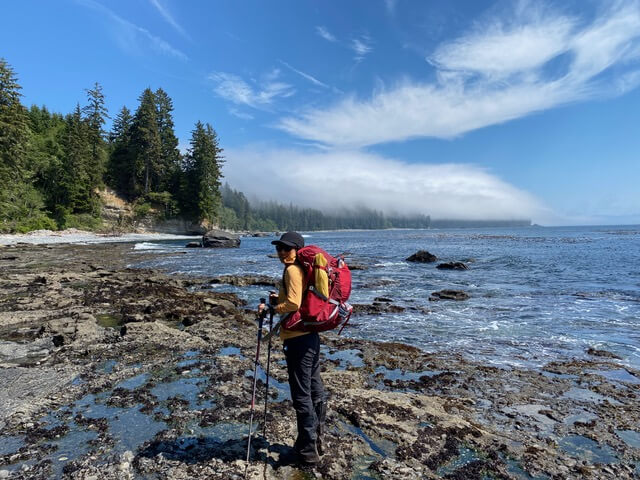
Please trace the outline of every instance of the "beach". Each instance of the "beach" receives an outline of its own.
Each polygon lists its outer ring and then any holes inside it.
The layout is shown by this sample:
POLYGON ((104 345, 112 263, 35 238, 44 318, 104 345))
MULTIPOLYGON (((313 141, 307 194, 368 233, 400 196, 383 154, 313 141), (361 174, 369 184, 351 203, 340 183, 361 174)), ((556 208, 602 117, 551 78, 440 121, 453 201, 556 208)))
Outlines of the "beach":
MULTIPOLYGON (((134 250, 133 238, 111 244, 76 233, 73 243, 53 242, 51 233, 45 242, 5 241, 0 252, 0 478, 244 478, 257 326, 253 306, 233 293, 211 289, 211 277, 171 274, 160 269, 130 268, 142 259, 160 259, 166 252, 134 250)), ((318 466, 305 471, 283 460, 295 437, 295 417, 288 390, 286 369, 280 341, 275 338, 270 367, 269 400, 264 431, 264 369, 259 368, 258 425, 247 478, 312 478, 341 479, 389 478, 528 479, 533 478, 618 479, 637 478, 640 471, 640 373, 607 350, 592 349, 579 358, 546 363, 542 369, 496 366, 470 360, 459 353, 431 352, 397 342, 379 342, 323 333, 322 377, 330 393, 325 454, 318 466)))

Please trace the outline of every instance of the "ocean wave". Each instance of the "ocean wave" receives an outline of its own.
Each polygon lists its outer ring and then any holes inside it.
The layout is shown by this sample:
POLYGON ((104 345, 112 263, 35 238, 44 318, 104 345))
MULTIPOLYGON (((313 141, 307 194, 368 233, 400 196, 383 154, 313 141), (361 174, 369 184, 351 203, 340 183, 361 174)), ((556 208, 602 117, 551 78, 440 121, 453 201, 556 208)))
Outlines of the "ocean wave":
POLYGON ((376 263, 372 266, 379 268, 384 267, 391 267, 395 266, 408 265, 407 262, 402 261, 404 262, 382 262, 376 263))
POLYGON ((140 242, 142 243, 137 243, 135 244, 133 249, 136 250, 159 250, 166 249, 167 246, 165 245, 149 242, 140 242))

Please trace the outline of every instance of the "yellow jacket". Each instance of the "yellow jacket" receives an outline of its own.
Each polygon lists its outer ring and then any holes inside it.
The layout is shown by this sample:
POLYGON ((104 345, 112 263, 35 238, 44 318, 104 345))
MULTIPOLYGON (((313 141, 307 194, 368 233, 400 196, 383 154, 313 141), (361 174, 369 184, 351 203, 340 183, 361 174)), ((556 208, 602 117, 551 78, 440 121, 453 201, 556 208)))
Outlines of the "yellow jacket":
MULTIPOLYGON (((304 273, 301 266, 295 263, 296 257, 296 252, 293 248, 282 262, 286 265, 283 277, 284 284, 281 287, 278 294, 278 302, 275 308, 276 313, 283 315, 296 312, 300 307, 305 289, 304 278, 304 273)), ((289 339, 310 333, 307 332, 287 330, 281 327, 280 336, 283 341, 289 339)))

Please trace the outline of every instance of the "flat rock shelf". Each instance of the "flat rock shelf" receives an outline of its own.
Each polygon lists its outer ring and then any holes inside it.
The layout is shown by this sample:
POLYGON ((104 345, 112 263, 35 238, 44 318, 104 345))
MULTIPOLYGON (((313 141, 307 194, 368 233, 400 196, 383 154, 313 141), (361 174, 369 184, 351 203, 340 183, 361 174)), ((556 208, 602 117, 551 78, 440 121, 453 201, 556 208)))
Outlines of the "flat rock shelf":
MULTIPOLYGON (((70 478, 74 479, 169 478, 231 479, 244 477, 256 325, 253 312, 236 295, 204 289, 212 278, 180 277, 153 270, 126 268, 132 262, 132 244, 3 246, 0 268, 0 478, 70 478)), ((586 359, 549 363, 541 369, 502 368, 471 362, 462 356, 444 353, 430 354, 408 345, 343 338, 331 333, 323 335, 322 376, 330 393, 325 450, 333 452, 312 469, 301 470, 284 460, 295 438, 295 418, 289 394, 283 353, 277 340, 272 357, 267 427, 263 436, 261 413, 247 478, 400 479, 422 478, 493 479, 632 479, 640 474, 640 401, 637 394, 640 373, 605 355, 589 355, 586 359)), ((264 401, 265 373, 259 368, 259 403, 264 401)))

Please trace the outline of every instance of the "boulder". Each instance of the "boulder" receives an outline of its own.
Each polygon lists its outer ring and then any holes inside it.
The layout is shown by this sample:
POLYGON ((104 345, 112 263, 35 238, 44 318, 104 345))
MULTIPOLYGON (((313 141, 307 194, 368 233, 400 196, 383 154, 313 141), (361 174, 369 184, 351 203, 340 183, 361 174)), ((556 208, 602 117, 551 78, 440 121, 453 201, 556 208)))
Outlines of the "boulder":
POLYGON ((220 230, 211 230, 204 235, 202 241, 202 246, 206 248, 236 248, 240 246, 240 239, 238 235, 220 230))
POLYGON ((400 313, 405 311, 406 309, 403 307, 389 303, 383 302, 375 302, 371 305, 365 304, 353 304, 353 313, 363 315, 371 315, 391 313, 400 313))
POLYGON ((470 295, 465 292, 461 290, 456 290, 447 289, 436 292, 433 292, 429 299, 430 301, 445 300, 452 300, 461 301, 469 299, 470 295))
POLYGON ((367 270, 370 268, 368 266, 362 263, 347 263, 349 269, 353 271, 360 270, 365 271, 363 270, 367 270))
POLYGON ((406 259, 406 261, 412 262, 423 263, 431 263, 436 261, 437 257, 429 252, 425 250, 420 250, 406 259))
POLYGON ((448 263, 444 263, 438 264, 436 268, 444 270, 468 270, 469 268, 464 263, 460 262, 446 262, 448 263))
POLYGON ((202 247, 201 243, 199 242, 190 242, 185 245, 185 248, 198 248, 202 247))

